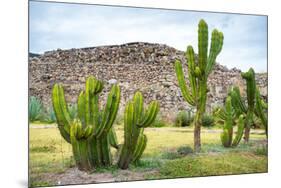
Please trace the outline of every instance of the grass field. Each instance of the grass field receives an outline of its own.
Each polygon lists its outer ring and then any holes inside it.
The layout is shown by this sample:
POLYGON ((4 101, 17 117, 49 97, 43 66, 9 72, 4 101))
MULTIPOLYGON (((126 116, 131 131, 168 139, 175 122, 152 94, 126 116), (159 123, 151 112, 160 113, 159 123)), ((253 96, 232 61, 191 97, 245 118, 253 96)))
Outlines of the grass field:
MULTIPOLYGON (((89 183, 115 181, 127 181, 145 179, 151 179, 200 176, 235 174, 267 172, 267 153, 265 147, 266 143, 264 134, 251 134, 251 142, 247 145, 242 143, 236 148, 231 148, 227 149, 222 146, 220 140, 220 130, 212 129, 202 129, 202 151, 197 154, 183 154, 177 151, 180 147, 183 152, 193 145, 193 134, 191 128, 173 128, 169 127, 157 128, 146 128, 145 133, 148 138, 148 143, 145 151, 139 164, 135 166, 131 166, 129 170, 120 170, 114 166, 107 169, 98 169, 92 174, 80 174, 83 178, 75 179, 79 172, 75 169, 74 161, 72 158, 72 153, 71 146, 62 139, 56 127, 41 128, 33 128, 37 125, 33 125, 30 129, 29 147, 30 155, 29 161, 30 177, 30 186, 42 186, 64 184, 89 183)), ((119 142, 123 142, 122 139, 123 131, 120 125, 116 129, 119 142)), ((112 149, 113 153, 117 152, 112 149)))

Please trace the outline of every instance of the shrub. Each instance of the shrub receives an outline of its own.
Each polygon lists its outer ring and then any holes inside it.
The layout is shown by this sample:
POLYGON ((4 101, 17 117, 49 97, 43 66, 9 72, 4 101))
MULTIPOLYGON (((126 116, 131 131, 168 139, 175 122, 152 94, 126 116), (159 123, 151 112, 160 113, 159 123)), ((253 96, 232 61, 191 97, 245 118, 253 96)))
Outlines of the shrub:
POLYGON ((33 96, 32 95, 29 99, 29 121, 32 122, 39 120, 41 120, 42 119, 44 115, 43 116, 44 112, 44 108, 42 102, 37 98, 33 96))
POLYGON ((168 151, 167 152, 163 152, 161 156, 164 160, 165 159, 172 160, 177 159, 182 157, 178 152, 168 151))
POLYGON ((255 154, 258 155, 263 155, 267 156, 268 152, 268 148, 267 145, 263 145, 261 146, 257 148, 256 147, 255 154))
POLYGON ((190 125, 192 122, 194 118, 191 114, 191 111, 180 111, 177 115, 176 117, 175 124, 176 127, 183 127, 190 126, 190 125))
POLYGON ((205 127, 210 127, 214 126, 214 120, 213 116, 206 114, 204 116, 203 114, 202 121, 202 126, 205 127))
POLYGON ((164 121, 162 116, 159 114, 158 114, 156 118, 152 124, 151 127, 162 127, 166 126, 166 125, 165 121, 164 121))
POLYGON ((182 146, 183 147, 179 147, 177 150, 177 152, 181 155, 187 155, 193 153, 193 149, 189 146, 182 146))
POLYGON ((55 113, 53 107, 49 107, 46 111, 45 118, 44 118, 47 123, 52 123, 56 122, 56 118, 55 113))

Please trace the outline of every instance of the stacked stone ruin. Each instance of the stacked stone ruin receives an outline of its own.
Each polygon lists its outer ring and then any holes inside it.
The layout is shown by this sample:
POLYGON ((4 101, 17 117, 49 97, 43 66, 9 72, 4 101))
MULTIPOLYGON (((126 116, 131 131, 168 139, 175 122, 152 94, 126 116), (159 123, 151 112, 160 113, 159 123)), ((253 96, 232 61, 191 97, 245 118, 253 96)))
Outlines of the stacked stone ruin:
MULTIPOLYGON (((75 103, 79 92, 83 89, 86 78, 90 75, 94 75, 95 77, 104 81, 105 87, 101 97, 103 99, 107 93, 111 84, 117 82, 120 84, 122 93, 121 107, 121 111, 127 101, 133 96, 134 92, 138 90, 142 92, 147 102, 156 99, 160 101, 161 107, 161 114, 172 116, 180 110, 187 110, 191 108, 182 98, 180 90, 178 86, 174 69, 174 60, 179 59, 185 62, 185 57, 184 52, 162 44, 155 44, 149 43, 138 42, 134 43, 129 43, 121 45, 103 46, 87 48, 49 51, 39 56, 30 57, 29 62, 29 95, 38 97, 42 100, 45 106, 51 106, 51 90, 54 83, 61 83, 64 87, 67 101, 71 103, 75 103)), ((238 85, 245 95, 245 84, 240 75, 241 71, 236 68, 230 69, 217 63, 213 72, 210 76, 208 81, 209 89, 207 107, 207 112, 216 106, 222 105, 227 94, 228 89, 233 85, 238 85)), ((267 98, 267 73, 261 73, 256 75, 257 83, 259 85, 262 95, 267 98)), ((187 69, 186 62, 185 64, 185 72, 187 69)))

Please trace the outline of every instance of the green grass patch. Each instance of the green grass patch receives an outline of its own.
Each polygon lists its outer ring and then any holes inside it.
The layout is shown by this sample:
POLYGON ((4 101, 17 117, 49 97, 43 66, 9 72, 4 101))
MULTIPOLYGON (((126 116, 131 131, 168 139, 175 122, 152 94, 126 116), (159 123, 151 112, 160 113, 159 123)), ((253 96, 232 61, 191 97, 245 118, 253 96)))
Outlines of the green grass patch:
POLYGON ((227 153, 219 155, 191 156, 182 158, 171 161, 167 161, 160 169, 160 178, 166 178, 187 177, 205 176, 220 175, 235 174, 248 173, 267 172, 267 158, 263 157, 257 156, 251 153, 227 153))

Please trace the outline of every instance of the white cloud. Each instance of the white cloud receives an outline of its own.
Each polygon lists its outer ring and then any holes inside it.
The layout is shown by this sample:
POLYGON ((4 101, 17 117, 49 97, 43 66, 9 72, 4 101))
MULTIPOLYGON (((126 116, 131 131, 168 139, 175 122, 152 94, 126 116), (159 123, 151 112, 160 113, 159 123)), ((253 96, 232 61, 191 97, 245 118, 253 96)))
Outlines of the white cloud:
POLYGON ((120 44, 138 41, 158 43, 163 43, 184 51, 187 45, 193 45, 197 52, 197 24, 200 18, 204 18, 209 26, 209 32, 215 27, 223 31, 225 38, 223 50, 218 58, 219 63, 226 65, 230 68, 236 67, 246 71, 249 67, 253 67, 258 71, 266 71, 267 62, 266 49, 267 40, 266 21, 265 17, 241 15, 206 13, 182 11, 174 11, 151 9, 121 8, 83 5, 67 5, 55 3, 47 3, 31 2, 30 32, 30 51, 40 53, 45 51, 59 48, 63 49, 93 46, 120 44))

